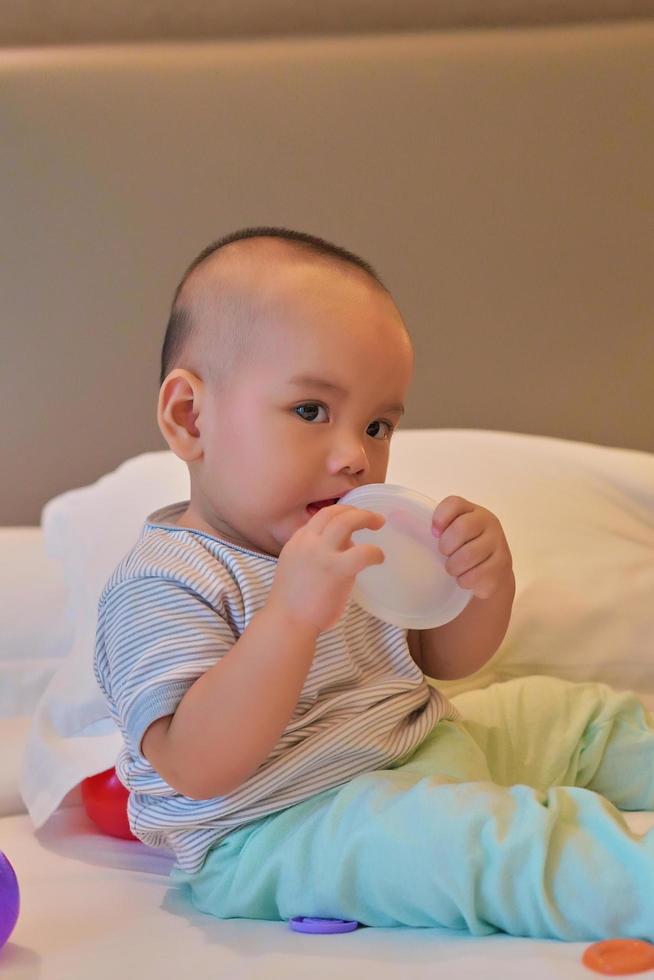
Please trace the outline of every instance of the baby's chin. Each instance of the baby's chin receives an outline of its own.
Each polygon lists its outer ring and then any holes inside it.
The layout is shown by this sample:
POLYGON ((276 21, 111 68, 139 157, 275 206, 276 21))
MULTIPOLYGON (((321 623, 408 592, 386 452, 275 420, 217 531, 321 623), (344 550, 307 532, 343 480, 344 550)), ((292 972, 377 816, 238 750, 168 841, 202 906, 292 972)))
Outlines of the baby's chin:
POLYGON ((283 548, 293 536, 298 531, 310 521, 313 515, 307 506, 299 512, 291 515, 284 521, 280 521, 278 525, 271 527, 266 537, 266 544, 265 549, 260 548, 275 557, 278 557, 283 548))
POLYGON ((246 535, 233 530, 231 539, 234 544, 278 558, 282 550, 295 533, 305 526, 322 507, 314 507, 310 505, 294 512, 276 522, 272 522, 265 527, 257 528, 246 535))
POLYGON ((234 543, 249 550, 256 551, 275 558, 279 557, 280 552, 284 546, 291 537, 295 529, 283 531, 281 528, 277 529, 273 528, 261 528, 247 535, 235 535, 234 543))

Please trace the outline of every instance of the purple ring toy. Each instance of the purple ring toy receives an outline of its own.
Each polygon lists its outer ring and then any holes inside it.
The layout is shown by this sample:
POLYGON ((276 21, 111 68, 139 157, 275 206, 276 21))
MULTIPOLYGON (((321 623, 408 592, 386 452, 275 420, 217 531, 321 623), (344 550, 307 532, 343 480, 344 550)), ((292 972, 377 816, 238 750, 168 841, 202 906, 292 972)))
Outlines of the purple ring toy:
POLYGON ((290 928, 297 932, 317 934, 333 934, 350 932, 356 930, 359 924, 358 921, 300 916, 297 916, 290 919, 290 928))

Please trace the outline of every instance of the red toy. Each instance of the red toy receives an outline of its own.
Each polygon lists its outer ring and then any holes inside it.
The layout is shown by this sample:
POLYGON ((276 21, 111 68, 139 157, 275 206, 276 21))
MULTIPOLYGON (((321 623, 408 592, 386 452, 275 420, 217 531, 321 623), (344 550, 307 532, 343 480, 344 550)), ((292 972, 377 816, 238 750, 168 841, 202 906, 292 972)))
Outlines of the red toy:
POLYGON ((98 774, 83 780, 81 784, 81 792, 83 804, 88 815, 98 828, 108 835, 119 838, 133 840, 137 839, 130 830, 127 812, 128 791, 119 780, 113 767, 98 774))

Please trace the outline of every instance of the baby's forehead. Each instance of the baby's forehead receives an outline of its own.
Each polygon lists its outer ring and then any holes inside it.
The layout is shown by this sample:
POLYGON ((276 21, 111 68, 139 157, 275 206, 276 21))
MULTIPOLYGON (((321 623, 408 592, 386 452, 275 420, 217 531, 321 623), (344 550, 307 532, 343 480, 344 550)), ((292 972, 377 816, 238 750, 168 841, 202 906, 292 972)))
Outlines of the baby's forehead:
POLYGON ((233 243, 211 256, 190 275, 180 299, 192 316, 194 338, 191 343, 202 345, 204 357, 227 350, 244 354, 247 348, 250 354, 268 347, 277 338, 298 332, 304 349, 317 342, 312 332, 333 331, 332 342, 336 343, 336 325, 345 315, 357 324, 372 308, 377 312, 381 330, 384 322, 403 327, 403 322, 390 294, 366 272, 339 259, 334 260, 312 255, 288 242, 271 239, 254 239, 233 243))
POLYGON ((255 238, 231 243, 211 255, 193 271, 184 287, 184 300, 188 302, 200 300, 206 305, 226 295, 237 295, 245 303, 261 306, 266 302, 270 304, 284 302, 292 306, 300 306, 306 299, 307 292, 318 292, 322 289, 335 291, 356 284, 369 290, 387 291, 362 269, 339 258, 316 253, 293 242, 272 238, 255 238))

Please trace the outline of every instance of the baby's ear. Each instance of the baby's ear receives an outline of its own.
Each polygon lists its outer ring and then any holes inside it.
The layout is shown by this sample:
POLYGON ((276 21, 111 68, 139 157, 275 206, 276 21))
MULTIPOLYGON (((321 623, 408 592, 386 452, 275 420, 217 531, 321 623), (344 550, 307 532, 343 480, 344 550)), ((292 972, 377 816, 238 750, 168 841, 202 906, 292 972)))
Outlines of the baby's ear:
POLYGON ((196 420, 200 412, 200 404, 204 391, 203 383, 195 374, 183 369, 174 369, 165 379, 160 389, 157 414, 158 425, 163 436, 172 451, 181 459, 188 463, 201 458, 203 451, 201 443, 201 434, 196 424, 196 420))

